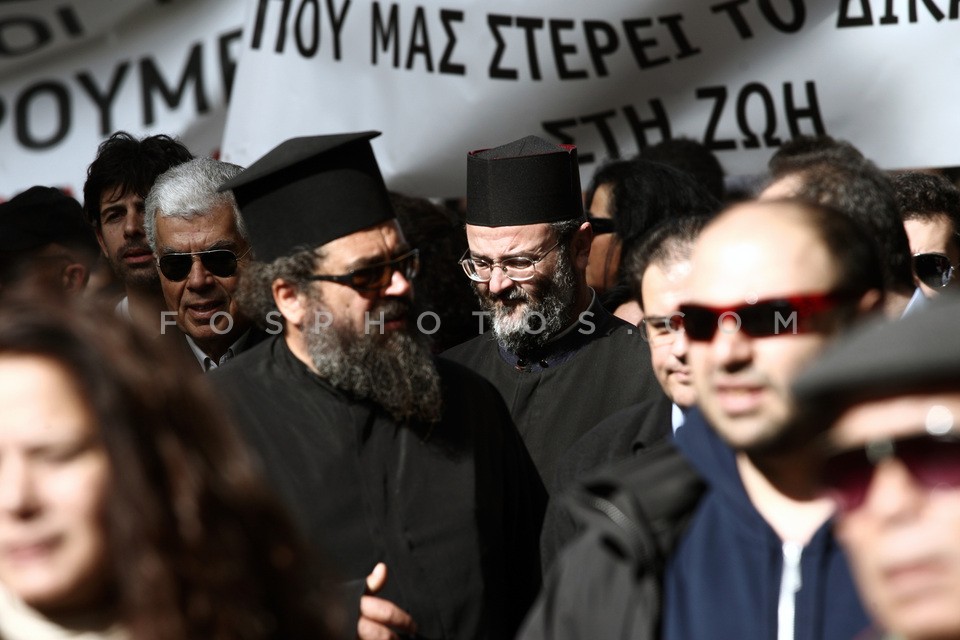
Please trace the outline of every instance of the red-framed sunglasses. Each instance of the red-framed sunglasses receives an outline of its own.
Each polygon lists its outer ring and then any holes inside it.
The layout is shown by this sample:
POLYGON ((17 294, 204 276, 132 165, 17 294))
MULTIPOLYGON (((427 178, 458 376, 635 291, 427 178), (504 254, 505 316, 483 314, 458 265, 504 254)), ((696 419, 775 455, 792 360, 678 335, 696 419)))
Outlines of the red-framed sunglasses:
POLYGON ((853 299, 847 292, 828 292, 813 294, 803 294, 778 298, 763 299, 753 303, 729 307, 714 307, 690 303, 679 305, 687 338, 694 341, 710 342, 719 329, 732 320, 738 330, 753 338, 767 337, 789 333, 800 333, 814 331, 818 328, 815 320, 823 314, 833 310, 841 303, 853 299))

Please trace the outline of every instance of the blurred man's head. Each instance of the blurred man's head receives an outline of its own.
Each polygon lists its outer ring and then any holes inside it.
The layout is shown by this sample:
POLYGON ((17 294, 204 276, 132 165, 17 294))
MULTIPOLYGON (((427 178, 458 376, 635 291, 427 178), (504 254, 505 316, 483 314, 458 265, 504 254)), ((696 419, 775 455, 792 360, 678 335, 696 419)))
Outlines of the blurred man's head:
POLYGON ((796 394, 806 408, 805 417, 814 429, 827 430, 823 479, 825 490, 837 500, 836 532, 848 555, 863 600, 881 629, 905 640, 960 638, 960 493, 960 342, 957 338, 956 319, 960 304, 956 299, 937 302, 898 322, 872 325, 843 340, 796 381, 796 394))
POLYGON ((834 334, 882 297, 882 284, 875 247, 850 220, 822 207, 790 201, 744 203, 730 208, 705 228, 695 244, 686 305, 682 303, 689 361, 698 403, 717 431, 733 448, 751 453, 775 452, 793 446, 800 435, 791 428, 796 410, 789 386, 796 374, 818 354, 834 334))
POLYGON ((93 232, 83 219, 81 206, 75 199, 52 187, 34 186, 4 203, 0 203, 0 288, 22 287, 26 289, 36 288, 80 294, 85 288, 98 253, 97 243, 93 232))

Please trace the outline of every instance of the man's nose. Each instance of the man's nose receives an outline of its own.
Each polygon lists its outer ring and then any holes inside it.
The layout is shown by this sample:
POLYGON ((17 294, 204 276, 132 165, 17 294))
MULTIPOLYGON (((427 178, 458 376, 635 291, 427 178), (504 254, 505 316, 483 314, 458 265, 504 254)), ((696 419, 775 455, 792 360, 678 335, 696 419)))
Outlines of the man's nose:
POLYGON ((187 287, 193 290, 201 289, 211 284, 213 280, 213 276, 203 264, 199 256, 193 255, 191 267, 187 277, 187 287))
POLYGON ((407 278, 401 270, 393 270, 388 287, 383 292, 383 296, 410 297, 413 287, 411 280, 407 278))
POLYGON ((9 456, 0 467, 0 511, 7 515, 22 517, 28 516, 38 509, 37 495, 29 464, 22 456, 9 456))
POLYGON ((145 235, 144 226, 144 213, 134 210, 130 210, 125 214, 124 221, 124 228, 123 228, 125 237, 133 237, 145 235))
POLYGON ((491 269, 491 276, 488 285, 489 289, 492 294, 499 294, 500 292, 508 289, 514 285, 514 281, 507 276, 505 269, 499 266, 493 266, 491 269))

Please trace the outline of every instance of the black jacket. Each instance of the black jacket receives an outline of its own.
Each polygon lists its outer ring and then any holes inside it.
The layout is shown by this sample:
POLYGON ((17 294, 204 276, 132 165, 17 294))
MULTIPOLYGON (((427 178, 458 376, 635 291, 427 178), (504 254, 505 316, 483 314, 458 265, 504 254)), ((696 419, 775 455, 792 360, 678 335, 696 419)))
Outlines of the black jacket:
POLYGON ((704 483, 669 439, 664 439, 631 458, 604 470, 585 483, 571 498, 570 508, 574 516, 584 524, 587 532, 565 548, 545 579, 543 590, 529 615, 519 636, 523 640, 653 640, 659 636, 663 572, 666 560, 673 550, 704 490, 704 483))

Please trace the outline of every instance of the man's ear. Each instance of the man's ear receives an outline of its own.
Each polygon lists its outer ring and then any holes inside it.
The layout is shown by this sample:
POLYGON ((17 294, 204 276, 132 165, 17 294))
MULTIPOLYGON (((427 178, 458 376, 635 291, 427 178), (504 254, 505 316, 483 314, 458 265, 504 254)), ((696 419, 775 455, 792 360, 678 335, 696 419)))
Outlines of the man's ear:
POLYGON ((306 302, 305 295, 297 285, 285 279, 279 278, 273 281, 271 288, 275 304, 288 325, 300 326, 306 313, 306 302))
POLYGON ((89 278, 89 271, 87 267, 80 263, 69 263, 63 270, 61 275, 63 288, 66 292, 77 294, 81 293, 85 288, 89 278))
POLYGON ((574 234, 571 245, 573 261, 576 269, 585 271, 589 258, 593 235, 592 227, 589 222, 584 222, 574 234))
POLYGON ((862 315, 876 311, 882 312, 884 303, 884 294, 879 290, 875 289, 871 289, 862 295, 857 306, 858 313, 862 315))

